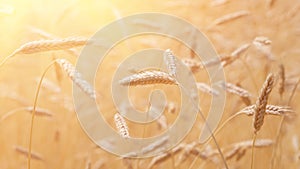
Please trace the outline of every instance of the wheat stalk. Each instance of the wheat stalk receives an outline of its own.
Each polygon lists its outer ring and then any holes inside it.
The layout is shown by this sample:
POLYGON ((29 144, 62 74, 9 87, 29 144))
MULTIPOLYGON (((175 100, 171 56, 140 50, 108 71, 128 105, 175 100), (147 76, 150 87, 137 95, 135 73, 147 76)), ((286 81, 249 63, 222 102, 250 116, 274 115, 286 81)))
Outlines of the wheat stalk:
POLYGON ((130 137, 128 127, 126 122, 124 118, 118 113, 117 112, 114 116, 114 121, 120 135, 124 138, 128 138, 130 137))
POLYGON ((178 84, 176 80, 167 73, 161 71, 155 70, 151 70, 147 71, 143 71, 132 75, 124 78, 119 81, 119 85, 120 84, 124 86, 135 86, 139 85, 158 84, 167 84, 176 85, 178 84))
POLYGON ((95 100, 97 95, 96 92, 90 84, 82 78, 82 76, 75 68, 70 62, 65 59, 57 59, 56 62, 67 74, 70 79, 82 90, 91 98, 95 100))
POLYGON ((176 76, 176 59, 171 50, 169 49, 167 49, 164 53, 164 61, 167 66, 169 74, 174 77, 176 76))
POLYGON ((253 121, 254 133, 257 133, 260 129, 264 122, 264 117, 266 112, 266 108, 268 100, 269 95, 271 92, 272 91, 275 79, 273 74, 269 74, 264 83, 262 88, 255 105, 254 110, 254 116, 253 121))

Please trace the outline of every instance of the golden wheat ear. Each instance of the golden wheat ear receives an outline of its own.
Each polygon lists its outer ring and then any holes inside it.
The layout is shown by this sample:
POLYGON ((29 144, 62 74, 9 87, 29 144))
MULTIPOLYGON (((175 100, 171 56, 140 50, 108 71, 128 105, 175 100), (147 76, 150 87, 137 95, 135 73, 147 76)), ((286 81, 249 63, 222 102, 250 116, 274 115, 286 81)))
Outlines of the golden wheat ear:
POLYGON ((146 71, 143 71, 124 78, 119 81, 119 85, 120 84, 124 86, 133 86, 142 85, 159 84, 165 84, 176 85, 178 84, 175 78, 171 77, 168 73, 162 71, 154 70, 150 70, 146 71))
POLYGON ((255 141, 257 134, 257 133, 261 128, 264 122, 264 118, 266 113, 266 109, 268 101, 269 96, 273 88, 275 80, 275 76, 273 74, 269 74, 266 79, 262 87, 258 97, 255 105, 254 108, 253 126, 254 130, 253 142, 252 151, 251 165, 251 169, 253 169, 254 157, 254 149, 255 141))
POLYGON ((68 37, 70 38, 60 39, 42 40, 34 41, 26 43, 15 50, 12 54, 8 56, 0 63, 0 67, 7 62, 8 59, 18 54, 31 54, 56 50, 66 50, 68 49, 86 45, 89 42, 88 39, 79 37, 68 37))

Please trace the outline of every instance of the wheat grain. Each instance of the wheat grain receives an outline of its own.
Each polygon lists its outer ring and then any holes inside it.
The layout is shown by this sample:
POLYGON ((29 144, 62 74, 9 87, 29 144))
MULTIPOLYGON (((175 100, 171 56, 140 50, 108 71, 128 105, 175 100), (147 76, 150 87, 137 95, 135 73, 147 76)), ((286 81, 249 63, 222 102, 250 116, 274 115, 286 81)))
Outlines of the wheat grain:
POLYGON ((254 133, 257 133, 260 129, 264 122, 264 117, 266 112, 266 108, 268 100, 269 95, 273 88, 274 82, 275 79, 273 74, 269 74, 264 83, 262 88, 255 105, 254 110, 254 116, 253 121, 254 133))
POLYGON ((156 70, 150 70, 148 71, 143 71, 132 75, 124 78, 119 81, 119 85, 120 84, 124 86, 135 86, 140 85, 157 84, 166 84, 177 85, 177 83, 176 79, 175 79, 168 74, 164 72, 156 70))
POLYGON ((128 127, 126 122, 124 118, 118 113, 117 112, 114 116, 114 121, 120 135, 124 138, 128 138, 130 137, 128 127))
POLYGON ((200 82, 196 83, 197 89, 201 90, 201 91, 212 95, 217 96, 219 95, 219 92, 211 87, 205 83, 198 83, 200 82))
POLYGON ((57 59, 56 62, 67 74, 70 79, 83 91, 91 98, 95 100, 97 95, 96 92, 90 84, 82 78, 82 76, 75 68, 70 62, 65 59, 57 59))
MULTIPOLYGON (((26 156, 27 158, 28 154, 28 150, 20 146, 14 146, 15 151, 21 154, 26 156)), ((31 152, 31 157, 36 160, 43 160, 44 158, 40 154, 35 152, 31 152)))
POLYGON ((164 53, 164 61, 167 66, 169 74, 174 77, 176 76, 176 59, 171 50, 169 49, 167 49, 164 53))
POLYGON ((250 14, 250 12, 245 10, 241 10, 243 11, 239 11, 225 15, 217 19, 213 22, 213 25, 220 25, 226 23, 230 21, 235 20, 242 17, 246 16, 250 14))

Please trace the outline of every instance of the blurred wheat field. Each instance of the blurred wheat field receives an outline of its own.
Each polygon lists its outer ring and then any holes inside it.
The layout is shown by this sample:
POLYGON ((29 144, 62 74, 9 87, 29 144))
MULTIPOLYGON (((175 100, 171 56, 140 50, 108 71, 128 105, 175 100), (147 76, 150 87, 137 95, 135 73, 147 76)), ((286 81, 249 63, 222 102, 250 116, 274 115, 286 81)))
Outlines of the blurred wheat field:
MULTIPOLYGON (((135 0, 131 1, 81 0, 68 1, 0 0, 0 25, 1 29, 0 44, 0 61, 11 54, 22 45, 35 40, 58 39, 72 37, 91 37, 101 28, 117 19, 137 13, 150 12, 167 13, 184 19, 194 25, 207 36, 220 56, 231 56, 236 49, 246 44, 251 44, 238 58, 224 67, 226 81, 248 91, 251 105, 255 104, 261 88, 268 74, 272 73, 276 75, 275 85, 268 99, 268 105, 290 106, 294 114, 282 116, 266 115, 263 125, 257 135, 257 146, 255 150, 254 169, 267 168, 300 168, 300 134, 298 130, 300 123, 298 112, 300 107, 297 103, 300 98, 298 85, 300 72, 299 66, 300 62, 300 18, 299 14, 300 4, 299 0, 217 0, 161 1, 155 0, 147 2, 135 0), (280 82, 280 73, 284 67, 285 81, 280 82), (267 139, 273 142, 264 146, 262 139, 267 139), (284 90, 280 92, 280 83, 284 90)), ((40 115, 36 112, 33 131, 31 168, 101 169, 110 168, 196 168, 225 168, 213 142, 202 145, 193 145, 197 140, 204 125, 203 120, 198 116, 191 131, 178 147, 178 152, 172 149, 173 155, 167 154, 165 159, 154 164, 152 162, 156 157, 144 159, 122 159, 99 148, 90 140, 82 129, 73 106, 72 82, 62 70, 59 77, 54 65, 45 76, 36 106, 47 114, 40 115)), ((70 49, 51 51, 29 54, 19 54, 9 59, 0 69, 0 169, 27 168, 27 158, 31 117, 30 108, 33 104, 38 82, 47 65, 55 59, 63 58, 75 64, 83 46, 70 49), (15 112, 8 116, 8 112, 15 112)), ((96 100, 107 123, 117 130, 114 121, 114 116, 117 111, 114 106, 111 91, 107 89, 111 84, 118 65, 128 56, 140 50, 148 48, 171 49, 176 57, 182 60, 191 59, 196 62, 200 62, 189 49, 178 41, 166 37, 154 35, 143 35, 126 39, 113 48, 104 59, 96 75, 96 90, 101 96, 96 100)), ((176 86, 167 86, 159 84, 152 87, 130 87, 129 97, 137 110, 146 111, 148 104, 148 96, 152 89, 163 89, 168 100, 168 105, 160 122, 155 122, 143 126, 126 120, 131 137, 150 137, 160 134, 174 123, 180 110, 180 92, 176 86)), ((216 139, 224 154, 229 168, 250 168, 251 160, 251 145, 244 143, 239 150, 236 143, 253 139, 253 117, 241 114, 229 121, 216 135, 216 139)), ((226 104, 220 124, 247 106, 241 96, 228 92, 226 96, 226 104)), ((202 111, 206 116, 211 106, 212 95, 199 89, 200 105, 202 111)), ((193 74, 197 82, 210 85, 208 73, 203 69, 197 69, 193 74)), ((187 36, 193 36, 192 32, 187 32, 187 36)))

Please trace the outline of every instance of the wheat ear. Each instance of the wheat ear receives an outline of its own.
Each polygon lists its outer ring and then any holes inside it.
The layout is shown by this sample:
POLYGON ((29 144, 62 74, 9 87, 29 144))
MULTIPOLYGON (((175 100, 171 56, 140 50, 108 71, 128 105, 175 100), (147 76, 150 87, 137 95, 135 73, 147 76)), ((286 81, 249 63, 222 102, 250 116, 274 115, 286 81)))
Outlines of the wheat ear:
POLYGON ((56 63, 65 71, 70 79, 83 91, 91 98, 94 99, 96 99, 96 92, 90 84, 85 80, 84 80, 82 76, 68 60, 64 59, 56 59, 56 63))
POLYGON ((273 74, 269 74, 266 79, 264 83, 262 88, 255 105, 254 110, 253 126, 254 128, 253 144, 252 148, 251 165, 251 169, 253 169, 254 157, 254 147, 257 134, 257 133, 261 128, 264 122, 264 118, 266 113, 266 108, 268 100, 268 98, 273 88, 274 84, 275 78, 273 74))
POLYGON ((164 61, 167 66, 169 74, 174 77, 176 76, 176 58, 173 54, 173 52, 169 49, 167 49, 164 53, 164 61))
POLYGON ((124 78, 119 81, 120 84, 124 86, 134 86, 141 85, 158 84, 166 84, 177 85, 177 83, 176 79, 172 77, 167 73, 161 71, 155 70, 151 70, 147 71, 143 71, 132 75, 124 78))
POLYGON ((269 74, 264 83, 262 88, 255 105, 254 110, 254 116, 253 121, 254 133, 257 133, 260 129, 264 122, 264 117, 266 112, 266 108, 268 100, 268 98, 273 88, 274 84, 275 78, 273 74, 269 74))
POLYGON ((127 124, 124 118, 118 113, 117 112, 114 116, 114 121, 120 135, 124 138, 129 138, 130 136, 129 137, 129 132, 127 124))
POLYGON ((0 67, 10 58, 16 55, 17 54, 31 54, 35 53, 42 52, 57 50, 64 50, 72 48, 86 45, 88 43, 88 39, 84 38, 76 37, 72 37, 68 38, 62 39, 42 40, 34 41, 26 43, 17 49, 10 55, 5 58, 0 64, 0 67))

